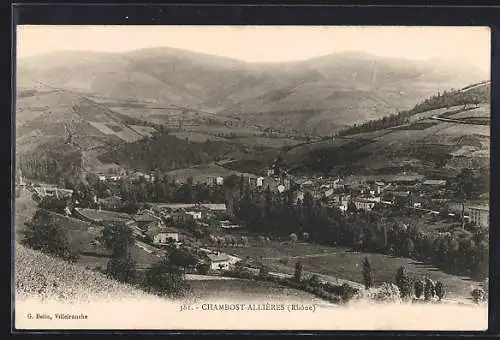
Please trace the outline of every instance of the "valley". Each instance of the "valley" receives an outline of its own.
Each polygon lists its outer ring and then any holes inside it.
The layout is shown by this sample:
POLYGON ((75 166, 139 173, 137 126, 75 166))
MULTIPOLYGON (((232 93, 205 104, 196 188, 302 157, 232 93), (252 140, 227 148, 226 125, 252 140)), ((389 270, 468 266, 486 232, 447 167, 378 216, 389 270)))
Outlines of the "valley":
POLYGON ((280 65, 246 63, 234 60, 168 48, 106 54, 64 52, 55 61, 46 54, 20 61, 16 118, 17 184, 21 191, 16 203, 16 234, 22 242, 27 220, 36 215, 32 225, 59 227, 68 238, 68 252, 78 257, 75 266, 100 273, 108 273, 116 251, 99 243, 106 230, 117 226, 132 233, 128 256, 138 276, 118 279, 145 289, 176 290, 186 276, 207 275, 215 279, 194 280, 195 292, 211 298, 219 290, 237 295, 262 296, 286 289, 285 295, 338 303, 348 302, 353 291, 374 289, 393 280, 397 271, 404 267, 413 283, 428 277, 445 285, 449 299, 468 299, 473 287, 479 287, 487 274, 488 187, 490 146, 490 83, 477 70, 399 59, 383 58, 361 53, 343 53, 280 65), (179 270, 167 289, 157 277, 163 278, 165 254, 177 255, 179 270), (369 285, 363 271, 365 259, 371 262, 375 277, 369 285), (66 197, 57 193, 64 189, 72 192, 66 197), (119 212, 128 224, 112 216, 119 212))

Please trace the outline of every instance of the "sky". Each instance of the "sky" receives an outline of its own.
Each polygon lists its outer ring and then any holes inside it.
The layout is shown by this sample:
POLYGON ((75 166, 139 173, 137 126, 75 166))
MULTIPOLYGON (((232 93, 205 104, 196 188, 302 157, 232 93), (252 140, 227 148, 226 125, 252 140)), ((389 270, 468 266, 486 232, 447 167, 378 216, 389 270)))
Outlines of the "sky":
POLYGON ((486 27, 462 27, 358 26, 29 26, 23 25, 17 27, 17 56, 22 57, 63 50, 81 50, 103 52, 120 52, 155 47, 171 47, 233 58, 249 62, 277 62, 301 60, 339 52, 362 51, 380 56, 397 57, 422 60, 436 58, 469 63, 483 70, 490 70, 490 30, 486 27))

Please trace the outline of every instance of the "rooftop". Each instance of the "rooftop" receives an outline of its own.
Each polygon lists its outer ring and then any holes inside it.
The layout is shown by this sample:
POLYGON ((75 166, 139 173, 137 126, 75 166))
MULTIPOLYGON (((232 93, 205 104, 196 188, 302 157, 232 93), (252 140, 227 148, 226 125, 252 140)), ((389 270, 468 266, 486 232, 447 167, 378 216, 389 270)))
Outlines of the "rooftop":
POLYGON ((218 254, 220 255, 213 254, 209 254, 207 255, 210 260, 210 261, 214 262, 218 262, 229 261, 230 259, 230 257, 226 254, 218 254))
POLYGON ((97 221, 125 221, 129 220, 133 217, 129 214, 110 211, 104 210, 86 209, 82 209, 76 208, 76 211, 83 215, 85 217, 92 220, 97 221))

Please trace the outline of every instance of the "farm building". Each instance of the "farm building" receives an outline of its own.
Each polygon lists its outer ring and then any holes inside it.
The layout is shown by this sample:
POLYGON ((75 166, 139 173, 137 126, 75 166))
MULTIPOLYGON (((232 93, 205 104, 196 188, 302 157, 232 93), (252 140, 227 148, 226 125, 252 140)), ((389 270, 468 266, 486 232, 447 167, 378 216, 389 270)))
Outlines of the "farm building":
POLYGON ((226 254, 210 254, 206 255, 208 256, 210 262, 210 266, 211 270, 217 270, 228 269, 231 264, 231 258, 226 254))

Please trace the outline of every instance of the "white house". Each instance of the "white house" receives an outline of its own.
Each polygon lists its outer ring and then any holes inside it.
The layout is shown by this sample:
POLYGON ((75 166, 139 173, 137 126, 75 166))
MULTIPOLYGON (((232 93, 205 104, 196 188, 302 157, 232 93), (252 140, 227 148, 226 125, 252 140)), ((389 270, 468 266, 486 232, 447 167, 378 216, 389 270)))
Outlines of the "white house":
POLYGON ((224 183, 224 178, 220 176, 216 178, 216 184, 219 185, 223 185, 224 183))
POLYGON ((257 184, 256 182, 257 187, 261 187, 263 186, 264 178, 265 177, 258 177, 257 180, 257 184))
POLYGON ((283 185, 278 185, 278 187, 277 187, 279 192, 281 193, 285 191, 285 186, 283 185))
POLYGON ((210 254, 206 255, 208 256, 210 262, 210 266, 211 270, 215 270, 228 269, 231 264, 231 258, 226 254, 210 254))
POLYGON ((327 198, 331 196, 334 192, 334 189, 330 189, 324 192, 324 197, 327 198))
POLYGON ((100 181, 106 181, 106 179, 107 179, 105 175, 99 175, 98 178, 100 181))
POLYGON ((354 203, 357 209, 366 210, 366 211, 370 211, 374 208, 375 204, 380 202, 380 197, 376 198, 359 198, 354 201, 354 203))
POLYGON ((202 212, 200 211, 187 211, 186 214, 192 216, 193 219, 196 220, 202 219, 202 212))
POLYGON ((166 244, 170 241, 174 241, 177 242, 180 240, 180 236, 179 232, 167 228, 157 227, 151 227, 147 232, 148 236, 153 240, 153 244, 158 245, 162 245, 166 244))

